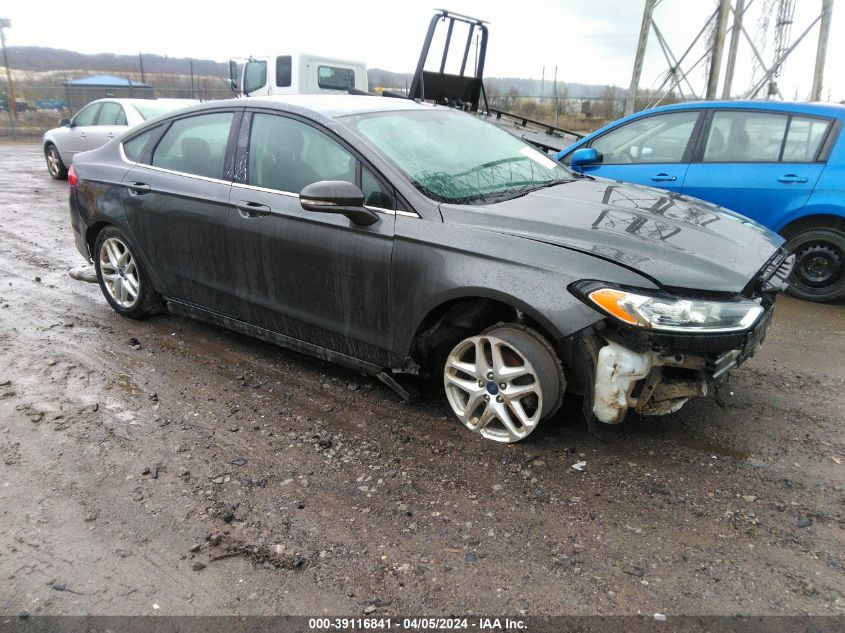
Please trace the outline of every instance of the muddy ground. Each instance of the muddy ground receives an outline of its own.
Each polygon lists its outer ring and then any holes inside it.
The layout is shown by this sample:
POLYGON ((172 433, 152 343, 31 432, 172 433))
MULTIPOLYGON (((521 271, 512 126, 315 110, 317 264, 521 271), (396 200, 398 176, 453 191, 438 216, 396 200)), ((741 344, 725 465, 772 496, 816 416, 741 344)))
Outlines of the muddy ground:
POLYGON ((765 348, 733 376, 722 403, 704 398, 665 418, 632 418, 593 437, 573 401, 522 444, 501 447, 462 430, 436 395, 409 405, 373 379, 224 330, 166 314, 140 323, 120 318, 108 307, 97 286, 70 280, 67 270, 83 262, 74 248, 68 221, 67 184, 49 179, 37 144, 0 145, 0 551, 0 614, 474 614, 843 614, 845 610, 845 356, 845 304, 815 305, 782 298, 765 348))

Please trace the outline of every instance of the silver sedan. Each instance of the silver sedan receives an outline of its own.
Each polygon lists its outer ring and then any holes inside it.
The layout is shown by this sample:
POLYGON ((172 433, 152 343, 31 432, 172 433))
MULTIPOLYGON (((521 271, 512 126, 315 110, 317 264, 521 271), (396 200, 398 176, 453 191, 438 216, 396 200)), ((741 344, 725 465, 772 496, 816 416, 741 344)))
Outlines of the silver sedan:
POLYGON ((132 127, 160 114, 197 103, 199 101, 188 99, 144 99, 114 98, 94 101, 86 105, 71 119, 61 119, 59 127, 48 130, 44 135, 42 143, 48 171, 54 179, 66 179, 67 171, 77 153, 97 148, 132 127))

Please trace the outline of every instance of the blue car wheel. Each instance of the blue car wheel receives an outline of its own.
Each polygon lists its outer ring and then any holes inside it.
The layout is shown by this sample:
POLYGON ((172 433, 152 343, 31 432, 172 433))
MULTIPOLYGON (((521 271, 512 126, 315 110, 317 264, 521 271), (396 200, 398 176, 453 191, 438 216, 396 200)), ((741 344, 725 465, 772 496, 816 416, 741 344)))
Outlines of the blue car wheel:
POLYGON ((786 247, 794 253, 796 257, 789 289, 789 293, 801 299, 819 302, 835 300, 845 295, 845 233, 835 229, 825 228, 814 228, 797 234, 787 241, 786 247))

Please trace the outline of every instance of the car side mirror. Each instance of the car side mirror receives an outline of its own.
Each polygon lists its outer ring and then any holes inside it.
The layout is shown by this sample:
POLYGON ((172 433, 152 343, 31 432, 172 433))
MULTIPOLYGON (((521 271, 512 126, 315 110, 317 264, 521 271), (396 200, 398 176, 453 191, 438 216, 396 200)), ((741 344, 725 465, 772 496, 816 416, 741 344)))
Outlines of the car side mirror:
POLYGON ((237 94, 239 92, 238 79, 238 63, 234 60, 230 60, 229 65, 229 78, 231 90, 237 94))
POLYGON ((67 118, 61 118, 59 122, 59 126, 62 127, 71 127, 71 119, 67 118))
POLYGON ((300 193, 300 204, 304 210, 320 213, 333 213, 345 215, 356 225, 367 226, 374 224, 379 218, 378 214, 364 207, 364 194, 356 185, 345 181, 319 181, 306 186, 300 193))
POLYGON ((602 154, 593 148, 583 148, 575 151, 572 156, 571 161, 571 168, 576 171, 581 171, 582 166, 590 164, 600 163, 603 158, 602 154))

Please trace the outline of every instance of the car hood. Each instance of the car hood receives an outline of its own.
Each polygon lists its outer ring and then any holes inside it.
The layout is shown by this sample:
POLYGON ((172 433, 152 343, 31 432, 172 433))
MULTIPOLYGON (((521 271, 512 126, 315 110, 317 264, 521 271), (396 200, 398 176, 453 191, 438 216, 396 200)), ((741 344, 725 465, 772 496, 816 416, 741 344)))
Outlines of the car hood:
POLYGON ((640 273, 666 288, 727 292, 740 292, 771 257, 783 240, 779 236, 753 221, 715 205, 662 190, 608 180, 583 178, 572 182, 538 190, 527 195, 493 204, 481 205, 440 205, 444 222, 464 224, 561 246, 611 261, 640 273))

